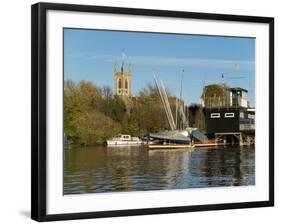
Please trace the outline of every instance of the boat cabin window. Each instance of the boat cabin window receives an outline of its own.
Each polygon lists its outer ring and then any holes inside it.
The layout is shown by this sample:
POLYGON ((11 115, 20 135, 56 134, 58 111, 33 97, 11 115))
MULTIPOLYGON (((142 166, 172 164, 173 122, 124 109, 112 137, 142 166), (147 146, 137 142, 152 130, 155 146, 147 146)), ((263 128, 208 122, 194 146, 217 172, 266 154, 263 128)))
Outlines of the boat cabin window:
POLYGON ((220 118, 220 113, 211 113, 211 118, 220 118))

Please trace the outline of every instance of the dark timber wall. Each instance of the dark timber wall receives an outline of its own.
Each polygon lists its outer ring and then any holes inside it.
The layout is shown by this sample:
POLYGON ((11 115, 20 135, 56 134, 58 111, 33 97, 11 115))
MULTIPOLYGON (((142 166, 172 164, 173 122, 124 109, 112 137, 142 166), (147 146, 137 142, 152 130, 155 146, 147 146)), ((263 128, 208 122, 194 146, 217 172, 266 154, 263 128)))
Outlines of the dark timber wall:
POLYGON ((206 129, 207 133, 209 134, 227 132, 239 132, 239 120, 240 112, 239 108, 213 108, 209 109, 205 109, 206 129), (219 113, 221 117, 217 118, 211 118, 211 114, 213 114, 214 113, 219 113), (234 117, 225 117, 226 112, 227 113, 234 113, 234 117))

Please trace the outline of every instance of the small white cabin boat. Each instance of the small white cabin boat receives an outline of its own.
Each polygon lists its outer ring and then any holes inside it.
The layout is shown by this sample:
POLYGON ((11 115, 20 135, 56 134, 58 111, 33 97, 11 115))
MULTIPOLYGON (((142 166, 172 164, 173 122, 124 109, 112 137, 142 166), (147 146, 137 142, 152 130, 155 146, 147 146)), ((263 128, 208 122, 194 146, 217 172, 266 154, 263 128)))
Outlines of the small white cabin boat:
POLYGON ((109 140, 107 140, 107 144, 108 146, 121 145, 139 145, 143 143, 143 142, 140 138, 136 137, 132 137, 129 135, 120 135, 118 136, 113 138, 109 140))

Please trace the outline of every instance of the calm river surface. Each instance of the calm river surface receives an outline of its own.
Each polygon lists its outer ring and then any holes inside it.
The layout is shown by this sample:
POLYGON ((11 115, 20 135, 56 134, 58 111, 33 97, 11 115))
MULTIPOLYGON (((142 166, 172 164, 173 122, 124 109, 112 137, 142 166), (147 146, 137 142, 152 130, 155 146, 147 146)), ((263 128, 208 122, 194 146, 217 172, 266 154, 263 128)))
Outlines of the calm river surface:
POLYGON ((75 148, 68 149, 64 151, 64 194, 96 193, 101 192, 130 191, 195 188, 207 187, 230 186, 255 185, 255 151, 253 147, 244 147, 236 148, 226 147, 212 148, 178 149, 148 150, 145 146, 137 147, 115 147, 109 148, 105 146, 99 146, 101 147, 75 148))

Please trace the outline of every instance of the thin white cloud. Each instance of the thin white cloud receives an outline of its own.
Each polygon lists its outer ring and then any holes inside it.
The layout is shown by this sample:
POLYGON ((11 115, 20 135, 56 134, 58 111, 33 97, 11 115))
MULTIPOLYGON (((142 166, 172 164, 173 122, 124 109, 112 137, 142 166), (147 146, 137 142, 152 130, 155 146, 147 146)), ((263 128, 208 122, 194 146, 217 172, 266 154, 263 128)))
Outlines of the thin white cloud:
MULTIPOLYGON (((135 55, 129 56, 127 60, 129 60, 132 64, 141 65, 150 65, 173 66, 183 66, 198 67, 221 68, 236 68, 238 64, 240 69, 254 70, 255 66, 255 61, 238 60, 234 60, 212 59, 204 59, 184 58, 170 57, 148 56, 140 56, 135 55)), ((122 60, 122 57, 118 55, 112 55, 108 54, 100 55, 93 55, 87 54, 89 55, 84 55, 85 59, 104 61, 110 62, 114 62, 122 60)))

